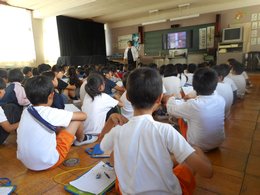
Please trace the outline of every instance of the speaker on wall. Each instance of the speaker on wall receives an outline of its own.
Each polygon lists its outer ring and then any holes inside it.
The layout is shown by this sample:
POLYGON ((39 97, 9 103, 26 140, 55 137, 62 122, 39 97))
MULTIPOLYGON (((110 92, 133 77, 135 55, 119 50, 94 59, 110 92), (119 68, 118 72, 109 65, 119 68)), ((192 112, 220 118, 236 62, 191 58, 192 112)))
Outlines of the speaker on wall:
POLYGON ((144 40, 144 37, 143 26, 139 26, 138 28, 139 38, 140 41, 138 42, 141 44, 143 44, 144 40))

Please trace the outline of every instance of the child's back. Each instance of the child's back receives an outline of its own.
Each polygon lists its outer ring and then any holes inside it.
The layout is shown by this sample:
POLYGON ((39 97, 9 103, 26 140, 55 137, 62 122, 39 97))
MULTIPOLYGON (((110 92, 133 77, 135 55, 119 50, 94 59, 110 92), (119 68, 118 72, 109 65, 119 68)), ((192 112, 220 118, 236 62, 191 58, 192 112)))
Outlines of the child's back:
MULTIPOLYGON (((26 108, 23 112, 19 126, 17 130, 17 146, 18 144, 17 153, 17 158, 21 160, 25 165, 27 167, 33 170, 43 170, 49 168, 56 163, 59 157, 59 153, 56 149, 56 134, 45 128, 33 118, 26 108)), ((40 106, 35 108, 41 116, 43 118, 50 123, 56 126, 67 126, 71 120, 73 113, 63 110, 53 108, 49 107, 40 106)))
POLYGON ((179 78, 175 76, 171 76, 167 77, 164 77, 163 80, 163 84, 166 90, 166 94, 169 95, 175 94, 176 95, 180 95, 181 86, 181 82, 179 78))
POLYGON ((82 111, 86 113, 87 113, 88 117, 86 121, 84 123, 84 133, 87 134, 92 134, 96 135, 100 133, 105 125, 106 115, 111 108, 115 107, 118 103, 118 101, 114 99, 110 96, 105 93, 101 93, 101 94, 95 97, 94 100, 87 94, 85 96, 82 107, 82 111))
POLYGON ((168 64, 165 68, 164 73, 164 77, 162 78, 163 84, 166 90, 166 94, 168 95, 172 95, 173 94, 179 96, 180 94, 181 86, 181 82, 179 78, 177 76, 177 72, 176 67, 172 64, 168 64))
POLYGON ((88 117, 86 121, 84 123, 84 133, 87 134, 91 134, 95 135, 100 134, 105 124, 106 118, 106 116, 109 110, 110 110, 118 104, 118 101, 113 98, 107 94, 102 92, 104 89, 104 80, 102 76, 102 75, 97 74, 93 73, 93 74, 89 75, 85 88, 87 92, 84 98, 82 107, 82 111, 86 113, 87 113, 88 117))
POLYGON ((245 79, 242 74, 238 75, 233 75, 233 74, 229 76, 230 80, 231 78, 232 80, 235 84, 237 87, 237 97, 242 98, 244 97, 246 89, 246 83, 245 79))
POLYGON ((176 160, 180 163, 191 154, 194 150, 184 139, 171 125, 154 121, 151 115, 142 115, 131 118, 129 122, 122 126, 118 126, 112 129, 110 133, 111 137, 108 135, 103 139, 109 143, 102 142, 100 147, 107 149, 111 143, 113 145, 115 166, 116 173, 120 183, 120 188, 123 194, 136 194, 140 193, 145 194, 181 194, 181 188, 177 178, 172 172, 173 163, 169 152, 174 153, 176 160))
POLYGON ((231 86, 227 83, 219 82, 216 88, 217 93, 224 98, 225 102, 225 117, 226 119, 229 115, 231 106, 232 106, 233 102, 233 92, 231 86))
POLYGON ((215 71, 207 68, 203 68, 198 70, 194 75, 193 86, 198 95, 197 99, 191 99, 186 102, 181 102, 173 97, 169 99, 167 106, 168 113, 176 117, 186 119, 188 127, 187 132, 187 140, 190 144, 198 146, 202 149, 206 151, 218 147, 222 143, 225 137, 224 128, 224 119, 225 101, 222 97, 218 95, 213 93, 216 88, 218 79, 215 71))
POLYGON ((187 120, 188 127, 187 132, 187 140, 190 144, 199 146, 202 149, 206 151, 218 147, 222 143, 225 137, 224 128, 224 119, 225 101, 220 95, 215 94, 208 96, 199 96, 195 99, 191 99, 184 103, 179 105, 173 98, 168 101, 168 104, 173 106, 170 109, 168 106, 168 112, 176 117, 181 117, 187 120))
MULTIPOLYGON (((123 104, 123 107, 121 107, 121 114, 128 119, 132 118, 134 113, 134 112, 131 102, 129 102, 126 96, 126 93, 128 92, 125 91, 120 98, 120 100, 123 104)), ((122 83, 123 81, 123 85, 126 89, 127 80, 129 73, 130 72, 128 72, 123 75, 122 83)))
POLYGON ((234 63, 232 67, 231 74, 229 76, 234 82, 237 87, 237 97, 242 98, 244 97, 246 89, 246 81, 243 75, 242 74, 244 71, 244 67, 241 63, 237 62, 235 63, 234 63))

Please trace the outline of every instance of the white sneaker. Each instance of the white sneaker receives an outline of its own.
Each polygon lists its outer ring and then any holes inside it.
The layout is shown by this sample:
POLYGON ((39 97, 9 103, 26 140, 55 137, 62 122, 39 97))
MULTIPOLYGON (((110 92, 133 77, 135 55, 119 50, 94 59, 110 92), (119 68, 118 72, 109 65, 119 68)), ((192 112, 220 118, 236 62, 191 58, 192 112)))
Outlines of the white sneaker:
POLYGON ((74 141, 74 145, 77 146, 79 146, 87 144, 93 143, 98 140, 98 136, 91 135, 89 134, 85 134, 85 136, 83 140, 84 141, 79 142, 81 141, 76 140, 74 141))

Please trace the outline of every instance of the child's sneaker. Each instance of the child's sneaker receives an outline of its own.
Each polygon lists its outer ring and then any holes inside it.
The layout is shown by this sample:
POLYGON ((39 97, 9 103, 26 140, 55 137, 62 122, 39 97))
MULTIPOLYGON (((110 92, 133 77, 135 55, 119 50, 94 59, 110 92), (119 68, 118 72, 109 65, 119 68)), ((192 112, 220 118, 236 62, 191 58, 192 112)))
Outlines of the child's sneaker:
POLYGON ((91 135, 89 134, 85 134, 85 136, 83 140, 83 141, 80 142, 80 141, 75 140, 74 143, 75 146, 79 146, 87 144, 93 143, 98 140, 98 136, 91 135))

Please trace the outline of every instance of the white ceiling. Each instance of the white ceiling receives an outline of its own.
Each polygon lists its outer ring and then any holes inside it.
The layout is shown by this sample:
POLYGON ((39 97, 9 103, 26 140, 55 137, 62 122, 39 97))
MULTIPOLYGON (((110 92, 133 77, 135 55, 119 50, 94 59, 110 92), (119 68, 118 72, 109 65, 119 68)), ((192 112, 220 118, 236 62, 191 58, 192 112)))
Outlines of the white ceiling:
POLYGON ((139 25, 142 23, 156 20, 169 19, 175 17, 185 16, 195 14, 202 14, 249 6, 260 5, 260 0, 3 0, 12 5, 33 10, 33 16, 36 18, 43 18, 60 15, 63 15, 81 19, 91 19, 98 22, 108 23, 112 28, 135 25, 139 25), (179 7, 177 5, 190 4, 189 6, 179 7), (159 10, 154 12, 153 10, 159 10))

